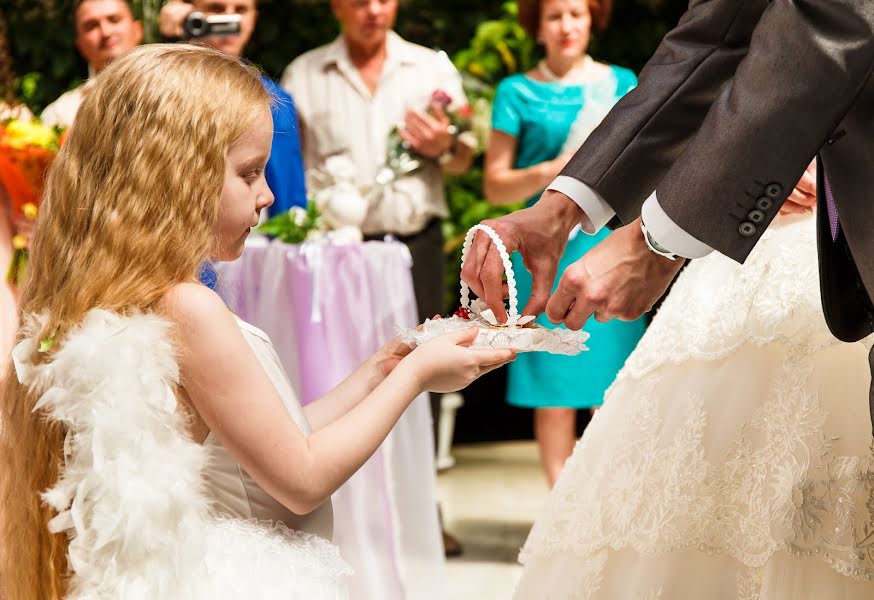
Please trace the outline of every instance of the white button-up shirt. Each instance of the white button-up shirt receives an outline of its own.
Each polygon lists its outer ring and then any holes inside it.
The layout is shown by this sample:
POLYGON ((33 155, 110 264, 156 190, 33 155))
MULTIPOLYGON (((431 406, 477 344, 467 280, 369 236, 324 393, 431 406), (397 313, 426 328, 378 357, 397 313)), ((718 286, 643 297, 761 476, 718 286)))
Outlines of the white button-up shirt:
MULTIPOLYGON (((701 258, 713 251, 711 247, 700 241, 684 230, 671 219, 659 205, 654 191, 643 205, 641 218, 651 236, 660 246, 680 256, 691 259, 701 258)), ((586 214, 580 225, 584 233, 595 234, 603 227, 617 214, 598 193, 586 184, 569 176, 558 176, 546 189, 560 192, 572 199, 586 214)))
MULTIPOLYGON (((394 32, 389 32, 387 42, 387 59, 375 91, 371 93, 350 59, 343 35, 330 44, 305 53, 292 62, 283 74, 281 85, 293 97, 301 119, 304 163, 307 169, 318 168, 332 155, 346 155, 357 167, 356 183, 365 191, 374 189, 377 174, 386 162, 388 136, 393 127, 403 125, 406 110, 424 111, 429 105, 434 91, 443 89, 452 99, 452 107, 467 104, 460 75, 446 55, 406 41, 394 32)), ((371 196, 372 203, 362 228, 365 234, 388 233, 408 235, 420 232, 432 218, 448 216, 442 174, 436 161, 425 160, 425 164, 418 170, 391 183, 371 196)))
POLYGON ((72 90, 66 92, 53 102, 46 107, 40 116, 41 121, 48 126, 58 126, 64 128, 69 128, 73 123, 79 108, 85 96, 95 81, 96 73, 89 63, 88 73, 89 77, 87 81, 72 90))
POLYGON ((45 125, 52 126, 58 126, 66 128, 71 127, 83 98, 84 84, 63 94, 57 99, 46 107, 41 115, 41 120, 45 125))

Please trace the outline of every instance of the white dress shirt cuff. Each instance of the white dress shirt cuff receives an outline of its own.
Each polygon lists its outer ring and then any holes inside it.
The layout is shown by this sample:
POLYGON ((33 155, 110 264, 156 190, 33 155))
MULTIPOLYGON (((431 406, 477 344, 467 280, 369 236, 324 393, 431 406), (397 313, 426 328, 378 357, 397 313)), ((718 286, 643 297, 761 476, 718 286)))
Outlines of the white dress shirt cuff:
POLYGON ((668 216, 658 202, 654 191, 642 206, 641 218, 653 240, 661 247, 677 255, 690 259, 702 258, 713 251, 711 247, 697 239, 685 231, 668 216))
POLYGON ((558 176, 546 189, 562 193, 574 201, 584 213, 584 217, 580 220, 580 227, 586 234, 593 235, 601 229, 617 214, 596 191, 581 181, 568 176, 558 176))

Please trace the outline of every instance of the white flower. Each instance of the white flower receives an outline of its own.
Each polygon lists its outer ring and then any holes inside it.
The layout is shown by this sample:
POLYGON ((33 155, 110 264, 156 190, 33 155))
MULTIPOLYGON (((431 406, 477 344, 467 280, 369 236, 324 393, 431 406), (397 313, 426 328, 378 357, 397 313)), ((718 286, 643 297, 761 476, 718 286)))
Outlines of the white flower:
POLYGON ((357 168, 350 158, 344 155, 335 155, 330 157, 325 161, 324 170, 333 180, 335 184, 343 183, 354 184, 357 176, 357 168))
POLYGON ((301 227, 305 224, 307 217, 307 212, 304 208, 297 206, 290 208, 289 213, 293 222, 296 226, 301 227))

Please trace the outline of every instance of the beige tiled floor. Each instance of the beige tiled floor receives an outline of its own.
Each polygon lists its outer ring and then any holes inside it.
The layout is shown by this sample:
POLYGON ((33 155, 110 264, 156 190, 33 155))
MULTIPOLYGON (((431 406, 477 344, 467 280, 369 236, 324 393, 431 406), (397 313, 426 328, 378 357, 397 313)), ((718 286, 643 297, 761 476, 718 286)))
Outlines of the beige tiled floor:
POLYGON ((464 553, 458 558, 449 559, 447 566, 449 581, 449 600, 509 600, 521 568, 516 561, 518 550, 524 542, 532 524, 546 500, 548 493, 534 442, 508 442, 455 447, 452 453, 456 460, 456 465, 438 476, 440 498, 447 530, 457 536, 464 546, 464 553))

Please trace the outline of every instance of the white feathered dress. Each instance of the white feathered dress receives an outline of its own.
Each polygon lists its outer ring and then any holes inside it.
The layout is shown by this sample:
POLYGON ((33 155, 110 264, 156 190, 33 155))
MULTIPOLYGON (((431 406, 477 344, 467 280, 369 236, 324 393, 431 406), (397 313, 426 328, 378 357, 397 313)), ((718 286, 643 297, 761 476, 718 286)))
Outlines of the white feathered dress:
MULTIPOLYGON (((291 530, 284 524, 217 516, 204 483, 209 451, 188 438, 174 392, 180 377, 169 334, 169 324, 154 315, 126 317, 95 308, 70 335, 48 363, 36 365, 29 360, 40 341, 31 335, 14 348, 13 358, 18 378, 40 396, 36 407, 66 427, 65 464, 58 482, 44 493, 44 500, 59 512, 49 525, 51 530, 70 534, 69 563, 72 572, 69 600, 146 600, 299 599, 336 600, 347 598, 344 580, 349 571, 335 546, 313 534, 291 530)), ((38 333, 40 323, 33 319, 29 331, 38 333)))

